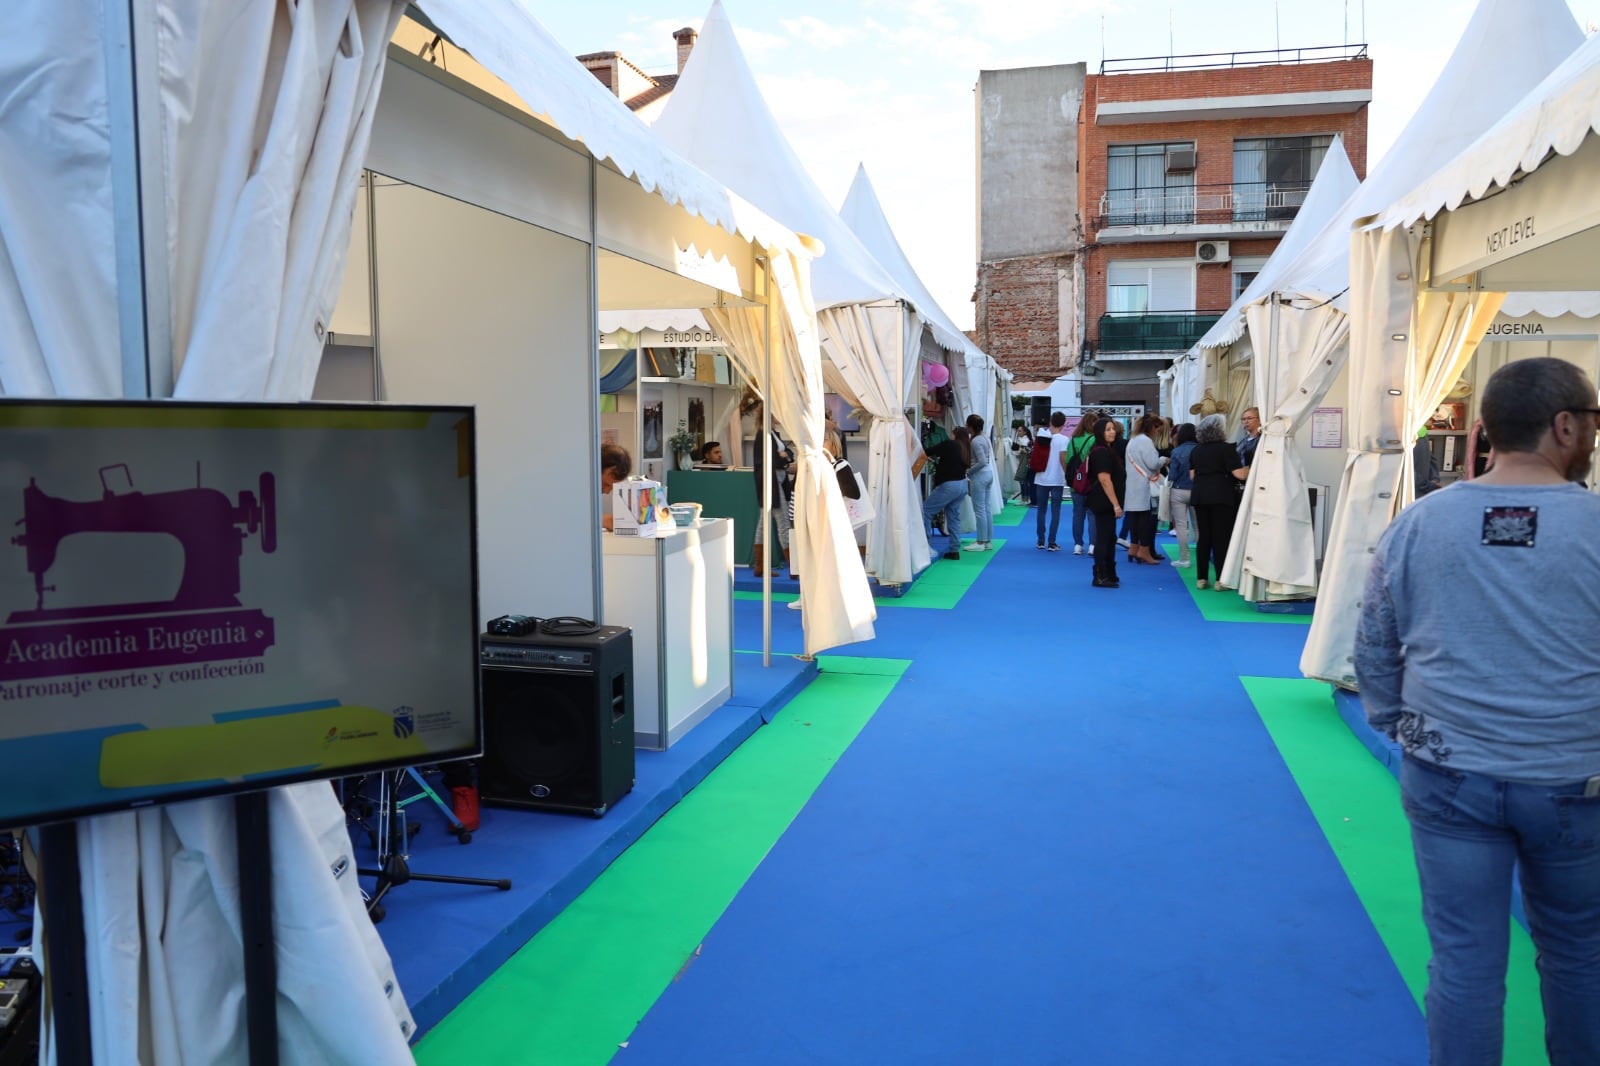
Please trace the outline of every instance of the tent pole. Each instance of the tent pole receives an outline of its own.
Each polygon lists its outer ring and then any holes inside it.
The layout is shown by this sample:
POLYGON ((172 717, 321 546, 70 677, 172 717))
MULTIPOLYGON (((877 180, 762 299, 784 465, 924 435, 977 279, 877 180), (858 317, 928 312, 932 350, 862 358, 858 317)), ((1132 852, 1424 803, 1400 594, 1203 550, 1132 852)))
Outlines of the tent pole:
POLYGON ((104 49, 106 62, 116 275, 124 398, 171 397, 175 382, 172 336, 165 186, 157 147, 161 144, 159 82, 155 61, 155 17, 148 0, 103 0, 104 49))
POLYGON ((761 528, 764 543, 763 588, 763 667, 771 666, 772 623, 771 576, 774 550, 777 546, 765 543, 772 532, 771 524, 773 467, 771 397, 773 393, 772 382, 772 363, 773 275, 769 257, 762 257, 761 261, 765 283, 765 298, 763 319, 764 333, 763 355, 764 361, 763 379, 762 428, 763 470, 761 528))
MULTIPOLYGON (((589 303, 587 357, 590 399, 586 406, 588 453, 593 464, 590 485, 592 576, 592 619, 603 622, 604 605, 603 592, 603 546, 599 496, 595 490, 600 480, 600 392, 598 303, 600 298, 598 263, 598 162, 591 153, 588 161, 589 281, 589 303)), ((643 458, 641 440, 640 456, 641 474, 643 458)))

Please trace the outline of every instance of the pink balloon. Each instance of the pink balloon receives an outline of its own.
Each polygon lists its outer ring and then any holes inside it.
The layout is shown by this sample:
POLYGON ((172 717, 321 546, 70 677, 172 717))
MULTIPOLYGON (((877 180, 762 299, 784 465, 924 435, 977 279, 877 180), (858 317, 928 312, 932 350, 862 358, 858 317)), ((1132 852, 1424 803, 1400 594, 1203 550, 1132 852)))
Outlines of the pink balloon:
POLYGON ((932 388, 938 388, 947 384, 950 378, 950 371, 946 365, 924 362, 922 371, 925 384, 932 388))

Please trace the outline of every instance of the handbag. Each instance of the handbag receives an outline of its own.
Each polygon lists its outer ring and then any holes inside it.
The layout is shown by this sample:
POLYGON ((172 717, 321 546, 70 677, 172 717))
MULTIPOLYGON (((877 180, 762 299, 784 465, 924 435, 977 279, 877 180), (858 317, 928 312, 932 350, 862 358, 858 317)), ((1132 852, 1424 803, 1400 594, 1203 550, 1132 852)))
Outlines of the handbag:
POLYGON ((1169 479, 1163 475, 1159 484, 1158 522, 1171 523, 1171 497, 1172 487, 1169 479))
POLYGON ((853 471, 858 486, 859 498, 842 497, 853 529, 862 527, 876 518, 876 512, 869 496, 866 483, 861 473, 853 471))

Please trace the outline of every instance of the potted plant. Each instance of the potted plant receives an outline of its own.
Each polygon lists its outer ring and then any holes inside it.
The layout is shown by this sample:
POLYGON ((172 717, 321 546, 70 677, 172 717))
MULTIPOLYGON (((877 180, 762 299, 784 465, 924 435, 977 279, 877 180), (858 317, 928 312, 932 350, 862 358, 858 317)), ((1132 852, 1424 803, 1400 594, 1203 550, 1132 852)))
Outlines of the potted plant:
POLYGON ((686 420, 680 419, 677 431, 668 439, 667 444, 674 454, 676 469, 685 470, 692 466, 691 457, 696 441, 693 435, 688 431, 686 420))

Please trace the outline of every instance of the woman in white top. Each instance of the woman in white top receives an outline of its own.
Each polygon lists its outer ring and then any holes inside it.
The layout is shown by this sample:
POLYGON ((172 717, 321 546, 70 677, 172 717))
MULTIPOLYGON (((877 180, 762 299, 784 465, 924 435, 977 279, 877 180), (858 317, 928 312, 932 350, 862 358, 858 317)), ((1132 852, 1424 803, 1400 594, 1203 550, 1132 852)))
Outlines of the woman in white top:
POLYGON ((1153 550, 1155 535, 1154 487, 1159 480, 1162 460, 1152 434, 1162 423, 1160 416, 1148 413, 1139 419, 1125 453, 1126 483, 1124 509, 1130 520, 1128 556, 1132 561, 1156 566, 1165 560, 1156 556, 1153 550))

